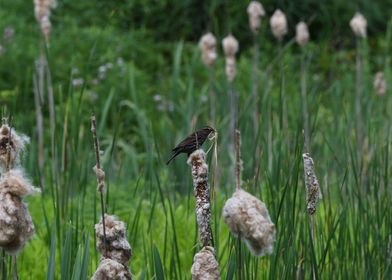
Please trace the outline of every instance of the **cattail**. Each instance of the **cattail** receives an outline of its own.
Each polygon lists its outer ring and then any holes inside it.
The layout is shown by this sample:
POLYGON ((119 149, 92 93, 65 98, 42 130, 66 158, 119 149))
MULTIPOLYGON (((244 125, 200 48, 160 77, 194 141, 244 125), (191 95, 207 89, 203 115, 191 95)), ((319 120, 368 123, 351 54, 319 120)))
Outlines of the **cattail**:
POLYGON ((219 269, 219 265, 215 257, 214 248, 208 246, 205 247, 199 252, 194 256, 193 264, 191 270, 192 280, 216 280, 220 279, 219 269))
POLYGON ((310 215, 313 215, 316 211, 316 206, 318 201, 322 198, 319 183, 314 171, 314 163, 312 158, 311 158, 309 153, 304 153, 303 156, 304 166, 305 184, 306 188, 307 204, 307 210, 310 215))
POLYGON ((31 239, 35 232, 35 229, 29 212, 26 204, 22 200, 23 196, 39 193, 39 189, 33 187, 28 179, 27 180, 20 169, 13 169, 6 172, 0 177, 0 245, 9 255, 16 255, 25 245, 28 240, 31 239))
POLYGON ((0 128, 0 168, 4 170, 14 168, 18 164, 20 157, 21 153, 24 149, 25 145, 27 144, 29 140, 27 136, 18 134, 15 130, 6 124, 3 124, 0 128))
POLYGON ((279 9, 277 9, 274 13, 272 17, 270 19, 270 24, 273 35, 279 40, 277 41, 282 41, 283 37, 287 34, 287 20, 285 14, 279 9))
POLYGON ((309 39, 309 32, 306 23, 301 21, 296 26, 296 42, 302 47, 306 45, 308 43, 309 39))
POLYGON ((210 187, 208 179, 208 166, 205 161, 206 154, 202 149, 198 149, 191 154, 188 159, 187 163, 191 166, 192 170, 192 174, 193 180, 194 190, 196 201, 196 215, 199 233, 201 242, 203 245, 203 247, 211 245, 212 237, 211 227, 210 222, 211 218, 210 201, 210 187))
POLYGON ((262 256, 266 254, 271 254, 273 250, 273 244, 275 240, 275 235, 276 231, 275 226, 272 222, 265 204, 255 197, 241 189, 238 189, 229 200, 227 200, 223 209, 223 217, 231 232, 235 237, 243 238, 253 255, 258 256, 262 256))
POLYGON ((51 9, 56 7, 56 1, 52 0, 34 0, 35 15, 36 19, 40 26, 42 32, 45 38, 48 39, 51 28, 50 17, 51 9))
POLYGON ((128 263, 132 255, 132 250, 125 236, 125 223, 117 219, 117 217, 109 215, 105 215, 105 219, 101 219, 99 223, 95 225, 95 229, 97 240, 97 249, 102 255, 100 263, 94 275, 91 279, 93 280, 116 279, 132 279, 132 275, 128 267, 128 263))
POLYGON ((360 13, 357 12, 354 16, 350 21, 350 26, 355 35, 360 38, 366 38, 367 34, 367 21, 365 17, 360 13))
POLYGON ((253 33, 257 33, 260 27, 261 22, 261 18, 265 16, 265 12, 263 7, 261 3, 257 1, 251 1, 249 5, 248 6, 247 11, 249 18, 249 26, 253 33))
POLYGON ((375 90, 377 94, 382 95, 386 95, 387 85, 384 74, 384 73, 380 71, 375 74, 373 84, 374 90, 375 90))
POLYGON ((234 36, 230 34, 231 35, 229 35, 223 39, 222 43, 225 55, 227 56, 225 57, 231 56, 235 56, 239 49, 239 45, 238 42, 234 36))
POLYGON ((216 45, 216 40, 215 36, 211 33, 206 33, 208 34, 203 35, 200 40, 199 43, 199 47, 202 53, 202 60, 205 65, 209 67, 212 67, 215 63, 217 58, 216 45))

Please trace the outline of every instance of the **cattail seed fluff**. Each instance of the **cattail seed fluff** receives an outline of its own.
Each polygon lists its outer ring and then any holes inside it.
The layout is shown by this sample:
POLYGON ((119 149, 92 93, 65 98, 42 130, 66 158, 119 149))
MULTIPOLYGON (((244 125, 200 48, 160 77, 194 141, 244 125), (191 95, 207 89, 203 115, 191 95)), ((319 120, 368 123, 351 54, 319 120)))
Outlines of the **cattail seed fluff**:
POLYGON ((226 75, 229 82, 233 81, 236 75, 236 63, 235 54, 238 52, 239 48, 239 44, 235 37, 230 34, 231 35, 229 35, 223 39, 222 44, 225 55, 226 61, 226 75))
POLYGON ((280 41, 283 39, 284 35, 286 35, 288 30, 287 27, 287 20, 285 14, 279 9, 277 9, 274 13, 272 17, 270 19, 270 24, 273 35, 280 41))
POLYGON ((23 172, 17 169, 14 169, 3 174, 0 179, 0 245, 8 254, 15 255, 24 247, 27 241, 33 237, 35 230, 31 217, 26 204, 22 200, 23 196, 34 194, 40 192, 39 189, 34 188, 29 181, 24 177, 23 172))
POLYGON ((316 211, 317 202, 322 198, 319 183, 314 171, 314 163, 312 158, 311 158, 309 153, 303 153, 304 168, 305 184, 306 188, 307 204, 307 212, 311 215, 313 215, 316 211))
POLYGON ((309 33, 307 25, 303 22, 301 20, 296 26, 296 42, 302 47, 306 45, 308 43, 309 39, 309 33))
POLYGON ((208 246, 205 247, 199 252, 194 256, 193 264, 191 270, 192 280, 219 280, 220 278, 219 270, 219 266, 215 256, 214 248, 208 246))
POLYGON ((200 40, 199 43, 199 47, 202 53, 202 60, 205 65, 209 67, 213 66, 215 63, 217 58, 216 45, 217 44, 215 36, 211 33, 206 33, 208 34, 203 35, 200 40))
POLYGON ((385 95, 387 90, 387 85, 385 77, 383 72, 380 71, 375 74, 373 84, 374 90, 375 90, 377 94, 381 95, 385 95))
POLYGON ((249 5, 248 6, 247 11, 249 18, 249 25, 252 32, 257 33, 260 27, 261 22, 261 18, 265 16, 265 12, 263 7, 261 3, 257 1, 251 1, 249 5))
POLYGON ((109 215, 105 215, 105 222, 106 244, 105 240, 102 217, 99 223, 95 225, 95 228, 97 240, 97 250, 102 254, 100 264, 92 278, 93 280, 114 279, 132 279, 132 275, 128 267, 128 263, 132 255, 132 251, 125 235, 125 223, 118 220, 116 216, 109 215))
POLYGON ((366 18, 360 13, 358 11, 350 21, 350 26, 352 30, 356 36, 362 38, 366 38, 367 34, 367 22, 366 18))
POLYGON ((205 153, 202 149, 198 149, 191 154, 188 159, 187 163, 191 166, 192 170, 192 174, 193 180, 194 190, 196 201, 196 216, 198 227, 200 239, 204 247, 205 246, 210 246, 212 239, 211 225, 210 194, 210 188, 208 180, 208 166, 205 161, 205 153))
POLYGON ((232 197, 226 201, 223 210, 223 218, 225 222, 234 236, 244 239, 252 254, 256 256, 262 256, 266 254, 271 254, 273 250, 273 246, 275 238, 276 229, 270 218, 268 210, 263 202, 243 190, 240 189, 235 191, 232 197))
POLYGON ((56 1, 52 0, 34 0, 34 7, 35 15, 36 19, 40 26, 42 34, 43 34, 46 39, 48 39, 50 31, 51 31, 51 26, 50 17, 51 9, 56 7, 56 1))
POLYGON ((12 128, 5 124, 0 127, 0 168, 5 171, 7 164, 10 169, 14 167, 18 164, 20 157, 21 153, 24 149, 29 140, 27 136, 19 134, 12 128), (10 129, 11 131, 11 140, 10 137, 10 129), (10 150, 8 155, 8 149, 10 150))

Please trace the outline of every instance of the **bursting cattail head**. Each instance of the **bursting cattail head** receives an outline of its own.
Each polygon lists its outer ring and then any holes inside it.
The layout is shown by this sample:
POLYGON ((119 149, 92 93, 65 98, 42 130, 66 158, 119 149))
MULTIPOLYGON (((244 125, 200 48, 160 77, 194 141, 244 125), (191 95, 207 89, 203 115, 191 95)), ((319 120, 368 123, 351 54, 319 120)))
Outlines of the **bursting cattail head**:
POLYGON ((51 10, 51 9, 55 8, 57 4, 55 0, 34 0, 34 7, 35 15, 36 19, 40 26, 42 32, 46 39, 47 39, 51 30, 50 16, 51 10))
POLYGON ((306 23, 301 21, 296 26, 296 41, 301 47, 305 46, 308 42, 309 38, 309 32, 306 23))
POLYGON ((374 89, 378 95, 385 95, 387 90, 387 85, 384 74, 384 73, 380 71, 375 74, 373 84, 374 89))
POLYGON ((263 17, 265 16, 265 12, 263 7, 261 3, 257 1, 251 1, 249 5, 248 4, 247 12, 249 17, 249 21, 250 29, 253 31, 251 32, 257 33, 260 27, 261 21, 261 17, 263 17))
POLYGON ((270 24, 273 35, 280 41, 283 39, 284 35, 286 35, 288 30, 287 29, 287 20, 285 14, 279 9, 277 9, 274 13, 272 17, 270 19, 270 24))
POLYGON ((314 169, 314 163, 312 158, 311 158, 309 153, 303 153, 304 168, 305 184, 306 188, 307 204, 307 212, 311 215, 313 215, 316 211, 317 202, 322 198, 321 192, 318 180, 315 174, 314 169))
POLYGON ((21 153, 24 149, 26 144, 29 140, 27 136, 18 133, 12 128, 6 124, 3 124, 0 128, 0 168, 4 170, 8 168, 13 168, 19 161, 21 153))
POLYGON ((96 271, 91 280, 103 280, 112 279, 127 280, 131 280, 132 276, 130 272, 127 267, 117 262, 110 259, 101 259, 99 266, 96 271))
POLYGON ((215 253, 213 247, 206 246, 199 252, 194 256, 193 264, 191 270, 192 280, 219 280, 220 278, 219 269, 219 265, 215 257, 215 253))
POLYGON ((35 232, 35 229, 29 212, 26 204, 22 202, 22 197, 29 194, 33 194, 39 192, 39 190, 33 187, 20 170, 14 169, 3 174, 0 179, 0 245, 8 254, 15 255, 23 248, 28 240, 31 239, 35 232))
POLYGON ((276 229, 270 218, 268 210, 263 202, 243 190, 239 189, 238 188, 231 198, 226 201, 223 210, 223 217, 225 222, 234 236, 244 239, 252 254, 256 256, 262 256, 266 254, 271 254, 273 250, 273 245, 275 238, 276 229))
POLYGON ((106 243, 105 247, 105 240, 102 217, 99 223, 95 225, 95 228, 97 240, 97 248, 104 258, 108 258, 127 266, 130 259, 132 255, 132 251, 130 246, 125 236, 125 223, 118 220, 116 216, 110 215, 105 215, 105 223, 106 243))
POLYGON ((362 38, 366 38, 367 34, 367 22, 366 18, 360 13, 358 11, 350 21, 350 26, 352 30, 356 36, 362 38))
POLYGON ((227 58, 228 57, 234 57, 237 52, 238 52, 239 48, 239 44, 235 37, 231 34, 229 35, 223 39, 222 44, 224 52, 227 58))
POLYGON ((238 51, 239 47, 239 44, 235 37, 230 34, 231 35, 229 35, 223 39, 222 44, 226 58, 226 65, 225 69, 227 78, 229 82, 233 81, 236 75, 236 64, 235 55, 238 51))
POLYGON ((209 67, 210 67, 214 65, 217 58, 216 45, 216 40, 215 36, 211 33, 210 32, 202 36, 199 42, 199 47, 202 53, 202 60, 205 65, 209 67))

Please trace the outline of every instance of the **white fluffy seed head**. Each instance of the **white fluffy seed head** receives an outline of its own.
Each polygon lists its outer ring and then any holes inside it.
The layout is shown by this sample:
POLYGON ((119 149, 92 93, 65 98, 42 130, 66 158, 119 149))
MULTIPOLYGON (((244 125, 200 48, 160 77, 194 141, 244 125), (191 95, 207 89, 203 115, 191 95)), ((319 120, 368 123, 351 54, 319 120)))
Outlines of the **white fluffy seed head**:
POLYGON ((387 85, 385 77, 383 72, 380 71, 376 73, 374 77, 373 84, 374 89, 378 95, 385 95, 387 90, 387 85))
POLYGON ((288 30, 287 29, 287 20, 285 14, 279 9, 277 9, 274 13, 272 17, 270 19, 270 24, 273 35, 280 41, 283 39, 284 35, 286 35, 288 30))
POLYGON ((317 204, 318 202, 322 197, 320 188, 319 183, 314 171, 314 163, 309 153, 304 153, 303 155, 305 183, 306 190, 307 210, 307 211, 309 215, 313 215, 316 211, 317 204))
POLYGON ((205 65, 210 67, 210 66, 214 65, 217 58, 216 45, 217 44, 215 36, 211 33, 210 32, 202 36, 199 42, 199 47, 202 53, 202 60, 205 65))
POLYGON ((126 266, 123 265, 111 259, 102 258, 100 262, 99 266, 96 271, 91 280, 104 280, 108 279, 125 280, 130 280, 132 279, 132 275, 126 266))
POLYGON ((249 5, 248 4, 247 12, 249 16, 249 21, 250 29, 255 33, 257 33, 260 27, 261 22, 261 18, 265 16, 265 12, 263 7, 261 3, 257 1, 251 1, 249 5))
POLYGON ((26 144, 28 143, 29 139, 26 135, 20 134, 12 128, 5 124, 0 127, 0 168, 4 171, 7 167, 14 168, 19 162, 21 154, 24 150, 26 144), (11 133, 11 140, 10 137, 10 131, 11 133))
POLYGON ((37 192, 38 190, 32 187, 29 181, 25 178, 20 170, 12 170, 2 175, 0 179, 0 246, 8 253, 15 256, 25 245, 28 240, 34 235, 35 229, 29 212, 26 204, 23 203, 22 198, 25 195, 37 192))
POLYGON ((352 30, 356 36, 362 38, 366 38, 367 34, 367 22, 366 18, 360 13, 358 11, 350 21, 350 26, 352 30))
POLYGON ((265 204, 255 197, 241 189, 235 192, 231 198, 226 201, 223 210, 223 217, 225 222, 233 235, 244 239, 252 254, 256 256, 262 256, 266 254, 271 254, 273 250, 273 246, 275 239, 275 235, 276 231, 275 226, 272 222, 265 204))
POLYGON ((219 280, 220 278, 219 269, 219 265, 215 257, 215 253, 213 247, 206 246, 199 252, 194 256, 193 264, 191 270, 192 280, 219 280))
POLYGON ((308 43, 309 39, 309 32, 306 23, 301 21, 296 26, 296 41, 299 45, 303 47, 304 46, 308 43))
POLYGON ((223 39, 222 44, 224 52, 226 56, 227 57, 231 57, 235 56, 239 49, 239 44, 235 37, 231 34, 229 35, 223 39))

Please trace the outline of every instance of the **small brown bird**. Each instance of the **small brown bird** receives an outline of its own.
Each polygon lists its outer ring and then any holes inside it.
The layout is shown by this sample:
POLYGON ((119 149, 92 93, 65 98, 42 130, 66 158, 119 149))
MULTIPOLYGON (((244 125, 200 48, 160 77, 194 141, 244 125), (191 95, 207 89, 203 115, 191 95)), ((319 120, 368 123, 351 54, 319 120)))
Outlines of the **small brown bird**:
POLYGON ((210 134, 216 130, 211 127, 207 126, 206 126, 201 129, 197 131, 194 132, 185 139, 175 147, 172 151, 172 153, 170 159, 165 163, 168 164, 178 155, 182 153, 186 153, 188 156, 196 150, 202 146, 202 145, 210 134))

